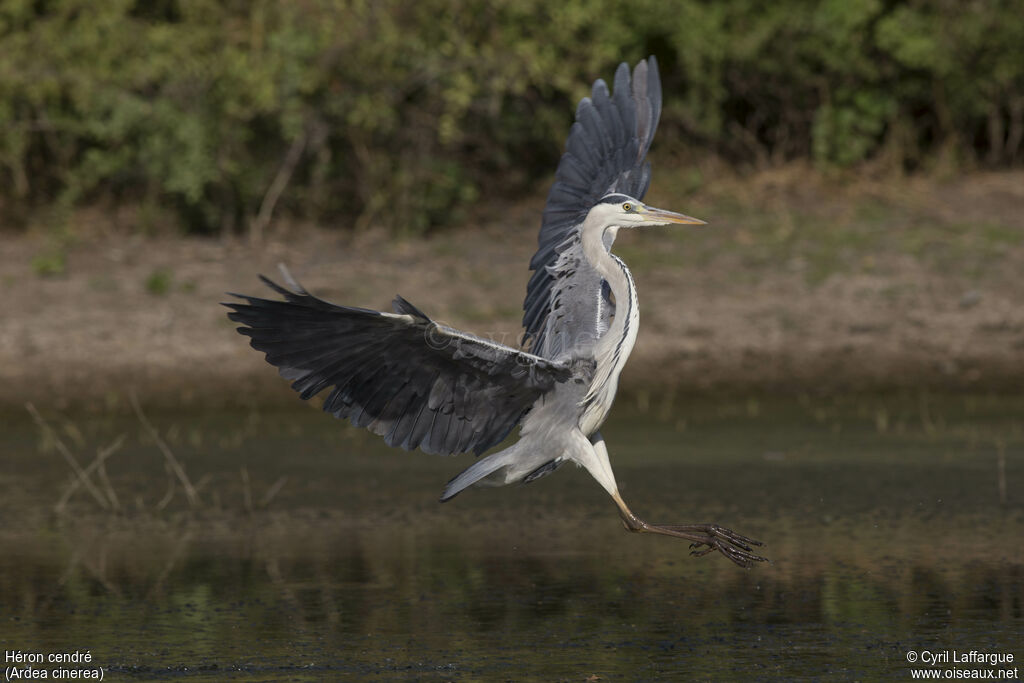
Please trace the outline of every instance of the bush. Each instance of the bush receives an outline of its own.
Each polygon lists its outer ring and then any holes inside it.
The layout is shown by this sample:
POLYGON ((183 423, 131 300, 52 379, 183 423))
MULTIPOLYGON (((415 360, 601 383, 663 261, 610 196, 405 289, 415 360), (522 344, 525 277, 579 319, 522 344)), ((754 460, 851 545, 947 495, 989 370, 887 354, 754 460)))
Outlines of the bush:
POLYGON ((88 202, 140 202, 174 209, 191 231, 234 230, 265 222, 271 211, 348 226, 381 221, 401 230, 420 232, 449 221, 484 192, 524 191, 537 179, 547 180, 557 160, 575 102, 598 74, 609 79, 617 62, 658 54, 666 96, 661 141, 723 155, 742 165, 808 158, 822 165, 850 166, 880 156, 913 171, 937 157, 993 166, 1020 164, 1024 150, 1024 2, 853 0, 706 3, 699 0, 569 0, 558 4, 539 0, 425 0, 415 3, 392 0, 105 0, 7 0, 0 4, 0 197, 5 211, 88 202))

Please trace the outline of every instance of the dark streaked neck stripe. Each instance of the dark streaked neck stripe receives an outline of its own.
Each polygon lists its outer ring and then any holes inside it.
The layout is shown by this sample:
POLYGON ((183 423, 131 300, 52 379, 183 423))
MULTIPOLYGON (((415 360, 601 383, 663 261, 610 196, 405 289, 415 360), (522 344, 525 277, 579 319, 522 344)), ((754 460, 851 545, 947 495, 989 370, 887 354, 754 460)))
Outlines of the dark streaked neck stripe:
POLYGON ((613 368, 619 369, 619 363, 625 341, 629 336, 635 304, 635 284, 630 272, 623 261, 614 254, 608 254, 621 270, 627 282, 627 297, 624 323, 622 333, 616 345, 613 356, 613 368))

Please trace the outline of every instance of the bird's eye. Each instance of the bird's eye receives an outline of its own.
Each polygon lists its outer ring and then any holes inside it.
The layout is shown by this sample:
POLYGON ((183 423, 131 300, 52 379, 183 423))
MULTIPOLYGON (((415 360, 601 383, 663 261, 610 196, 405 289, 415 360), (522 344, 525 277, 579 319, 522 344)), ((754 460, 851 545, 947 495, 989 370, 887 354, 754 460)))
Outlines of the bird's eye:
POLYGON ((633 208, 631 204, 629 203, 624 203, 622 206, 623 211, 627 212, 631 212, 633 208))

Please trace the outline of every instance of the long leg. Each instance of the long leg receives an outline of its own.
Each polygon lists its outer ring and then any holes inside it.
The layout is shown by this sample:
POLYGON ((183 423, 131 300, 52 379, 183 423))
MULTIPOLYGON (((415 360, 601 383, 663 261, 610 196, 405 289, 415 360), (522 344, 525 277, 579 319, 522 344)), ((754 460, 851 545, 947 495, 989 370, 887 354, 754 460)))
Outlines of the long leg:
POLYGON ((618 507, 625 528, 631 532, 660 534, 691 541, 692 554, 699 557, 715 551, 720 552, 739 566, 750 567, 756 562, 763 562, 768 560, 752 552, 752 546, 762 546, 760 542, 714 524, 658 525, 647 523, 632 512, 619 494, 611 468, 606 445, 600 433, 595 433, 589 443, 589 452, 579 460, 609 493, 618 507))

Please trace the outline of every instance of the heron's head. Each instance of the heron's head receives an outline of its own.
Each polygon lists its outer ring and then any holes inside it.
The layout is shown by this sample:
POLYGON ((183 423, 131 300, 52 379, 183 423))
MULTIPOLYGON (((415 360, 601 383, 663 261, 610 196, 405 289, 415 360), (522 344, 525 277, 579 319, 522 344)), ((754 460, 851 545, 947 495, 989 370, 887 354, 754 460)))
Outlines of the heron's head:
POLYGON ((604 196, 592 210, 599 212, 605 226, 627 228, 676 224, 704 225, 705 221, 678 213, 649 206, 636 199, 620 193, 612 193, 604 196))

